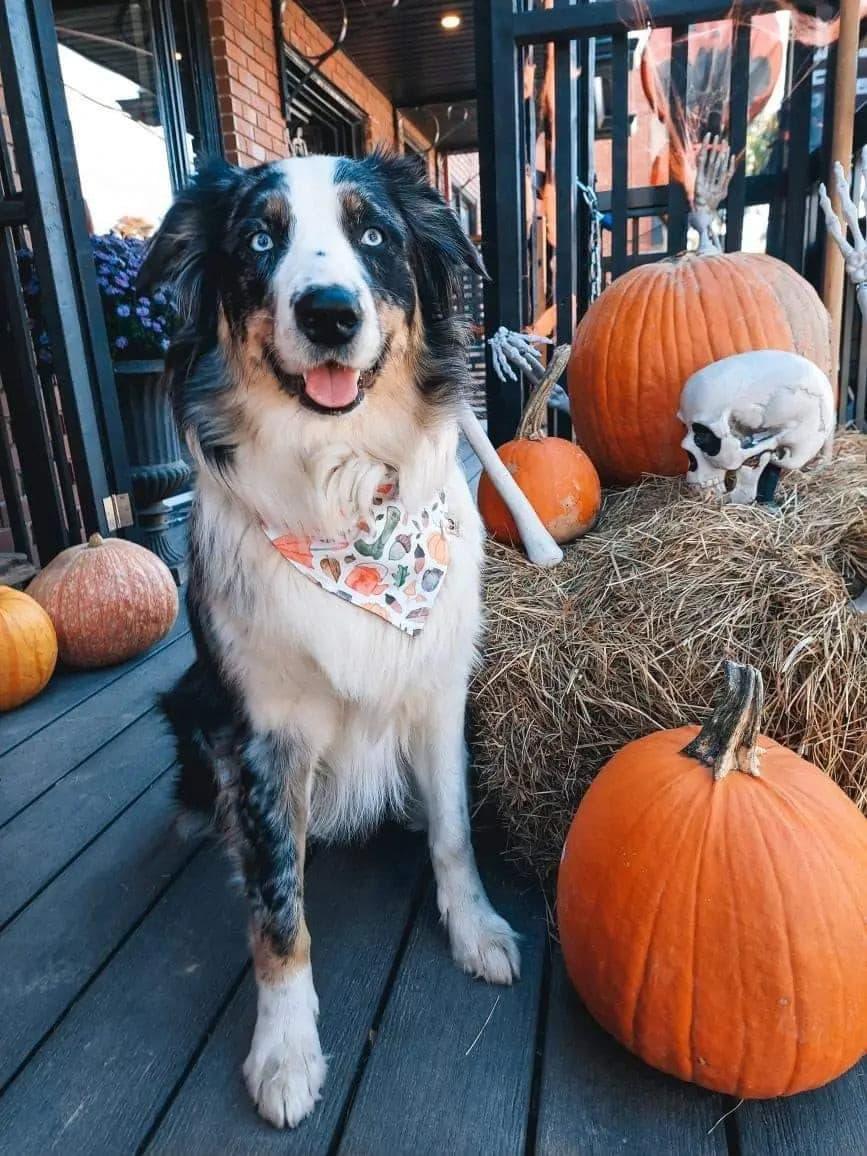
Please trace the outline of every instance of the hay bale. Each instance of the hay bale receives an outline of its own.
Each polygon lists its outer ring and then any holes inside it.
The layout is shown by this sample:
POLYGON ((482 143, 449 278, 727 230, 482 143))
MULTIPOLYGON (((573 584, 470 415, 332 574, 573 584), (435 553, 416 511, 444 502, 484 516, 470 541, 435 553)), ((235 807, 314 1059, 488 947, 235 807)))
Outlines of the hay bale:
POLYGON ((691 495, 680 479, 651 478, 628 490, 608 494, 597 530, 567 549, 565 561, 552 571, 532 567, 516 551, 489 543, 485 585, 487 624, 483 665, 470 688, 475 759, 481 796, 494 804, 506 828, 513 853, 546 874, 557 864, 567 828, 582 794, 606 760, 625 743, 654 729, 703 720, 717 688, 721 660, 727 657, 755 664, 764 674, 767 694, 763 730, 823 768, 867 811, 867 616, 853 613, 848 600, 867 583, 867 435, 840 434, 832 463, 811 473, 783 476, 779 514, 760 507, 718 506, 691 495))

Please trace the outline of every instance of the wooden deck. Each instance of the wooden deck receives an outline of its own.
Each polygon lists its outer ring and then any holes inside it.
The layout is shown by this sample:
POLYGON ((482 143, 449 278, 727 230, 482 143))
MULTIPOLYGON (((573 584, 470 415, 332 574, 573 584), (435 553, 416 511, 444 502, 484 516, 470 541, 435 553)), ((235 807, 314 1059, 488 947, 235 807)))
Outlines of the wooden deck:
POLYGON ((481 854, 482 869, 493 900, 523 935, 523 977, 514 988, 496 991, 455 970, 437 917, 423 837, 388 828, 366 847, 317 850, 308 866, 307 895, 324 1048, 331 1060, 325 1095, 315 1114, 294 1133, 276 1133, 258 1119, 241 1084, 240 1069, 252 1030, 255 994, 246 952, 244 904, 230 887, 221 850, 205 842, 180 842, 171 829, 172 746, 152 704, 192 656, 191 641, 182 620, 167 641, 142 660, 102 672, 59 675, 40 698, 0 720, 0 1151, 5 1154, 222 1154, 226 1153, 487 1154, 637 1153, 846 1156, 867 1154, 867 1065, 823 1091, 785 1101, 747 1105, 714 1128, 730 1102, 660 1075, 638 1063, 594 1026, 570 991, 557 953, 547 939, 543 897, 532 883, 516 876, 493 853, 481 854))

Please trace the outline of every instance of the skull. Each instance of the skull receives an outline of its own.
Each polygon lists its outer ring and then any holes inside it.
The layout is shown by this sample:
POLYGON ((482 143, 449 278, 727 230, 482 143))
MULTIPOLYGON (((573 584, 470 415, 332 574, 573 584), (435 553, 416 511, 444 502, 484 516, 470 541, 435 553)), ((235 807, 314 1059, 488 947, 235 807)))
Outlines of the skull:
POLYGON ((691 459, 686 481, 707 493, 720 496, 731 502, 744 503, 755 501, 763 473, 770 469, 775 480, 780 469, 801 469, 828 444, 834 429, 835 407, 833 393, 827 377, 808 359, 787 351, 763 350, 733 355, 713 363, 691 375, 683 388, 678 416, 688 429, 681 443, 691 459), (727 485, 727 478, 734 474, 734 485, 727 485))

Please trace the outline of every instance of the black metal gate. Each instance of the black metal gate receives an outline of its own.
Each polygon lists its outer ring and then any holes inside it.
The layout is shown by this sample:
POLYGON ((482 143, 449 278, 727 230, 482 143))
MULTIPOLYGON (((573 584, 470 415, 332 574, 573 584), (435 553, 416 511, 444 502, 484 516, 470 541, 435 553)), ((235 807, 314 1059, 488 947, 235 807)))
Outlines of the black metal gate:
MULTIPOLYGON (((528 224, 528 198, 535 195, 524 174, 535 169, 534 101, 527 98, 541 46, 553 45, 554 216, 556 233, 547 302, 556 340, 568 342, 591 297, 591 208, 579 192, 576 177, 586 184, 593 169, 601 89, 606 90, 604 134, 610 139, 611 187, 599 194, 597 208, 608 228, 601 264, 604 282, 634 266, 684 249, 687 238, 687 201, 679 181, 637 185, 630 178, 630 61, 636 35, 651 29, 671 29, 667 78, 669 108, 686 108, 689 28, 710 22, 731 21, 727 68, 726 136, 735 154, 745 152, 749 117, 752 19, 784 8, 774 0, 742 0, 734 8, 729 0, 604 0, 576 3, 555 1, 552 8, 518 0, 476 0, 476 14, 484 256, 491 277, 485 302, 488 336, 501 324, 518 331, 539 317, 538 242, 528 224), (659 222, 660 243, 647 253, 637 243, 640 223, 659 222)), ((766 251, 784 260, 817 284, 825 233, 818 225, 817 183, 824 176, 830 125, 835 48, 830 46, 820 87, 814 80, 814 49, 790 36, 783 58, 783 96, 768 164, 754 175, 747 175, 745 162, 739 165, 725 204, 725 248, 739 250, 748 206, 767 206, 766 251)), ((488 429, 497 444, 514 434, 523 401, 522 386, 500 383, 488 367, 488 429)), ((700 131, 719 129, 711 120, 700 131)))
POLYGON ((0 135, 0 378, 8 406, 10 438, 0 429, 0 481, 16 552, 36 555, 43 564, 66 546, 94 531, 108 533, 131 523, 128 510, 129 472, 108 344, 106 339, 62 83, 50 0, 5 0, 0 7, 0 77, 8 121, 0 135), (30 248, 41 287, 52 362, 51 372, 40 372, 22 296, 16 249, 30 248))

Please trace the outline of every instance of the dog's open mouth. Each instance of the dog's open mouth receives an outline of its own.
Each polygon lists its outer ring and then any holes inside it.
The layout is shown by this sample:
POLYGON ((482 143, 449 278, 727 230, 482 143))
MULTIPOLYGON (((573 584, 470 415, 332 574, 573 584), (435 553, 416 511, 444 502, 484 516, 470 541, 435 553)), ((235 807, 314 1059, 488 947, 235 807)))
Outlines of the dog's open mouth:
POLYGON ((332 413, 344 412, 353 407, 359 400, 361 374, 359 370, 337 364, 332 361, 306 371, 303 375, 305 396, 317 406, 332 413))
POLYGON ((291 374, 283 370, 275 349, 270 345, 265 348, 265 361, 283 390, 297 397, 307 408, 323 414, 338 415, 348 413, 361 403, 366 389, 373 385, 381 370, 388 353, 389 345, 387 340, 375 365, 364 371, 345 366, 335 361, 327 361, 301 373, 291 374))

